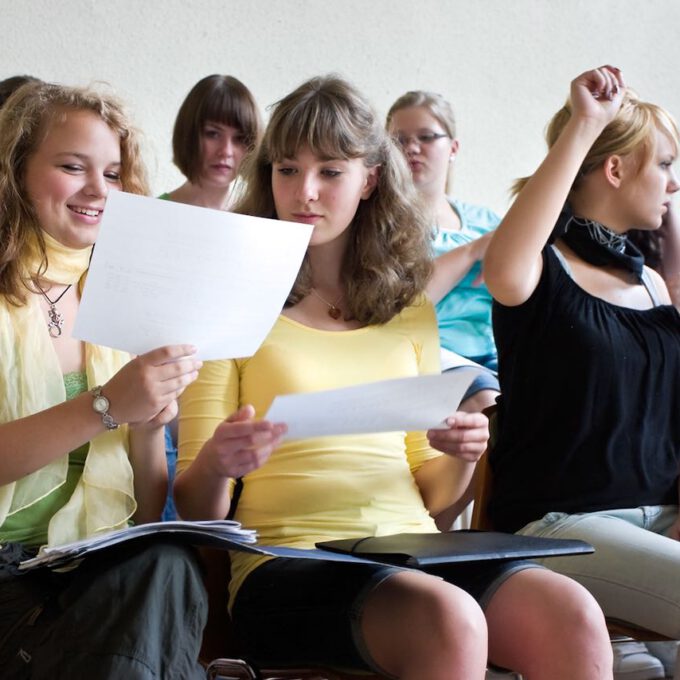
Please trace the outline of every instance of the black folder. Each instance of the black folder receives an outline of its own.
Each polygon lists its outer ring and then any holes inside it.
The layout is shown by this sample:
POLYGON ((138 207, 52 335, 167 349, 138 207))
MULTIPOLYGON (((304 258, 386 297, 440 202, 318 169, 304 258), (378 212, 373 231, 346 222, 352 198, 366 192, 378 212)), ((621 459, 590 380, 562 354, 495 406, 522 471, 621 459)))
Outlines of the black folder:
POLYGON ((422 534, 414 533, 403 533, 385 536, 335 540, 317 543, 316 548, 407 567, 420 568, 441 564, 493 560, 541 558, 555 556, 594 553, 594 548, 584 541, 568 539, 554 539, 503 533, 471 530, 454 531, 422 534))

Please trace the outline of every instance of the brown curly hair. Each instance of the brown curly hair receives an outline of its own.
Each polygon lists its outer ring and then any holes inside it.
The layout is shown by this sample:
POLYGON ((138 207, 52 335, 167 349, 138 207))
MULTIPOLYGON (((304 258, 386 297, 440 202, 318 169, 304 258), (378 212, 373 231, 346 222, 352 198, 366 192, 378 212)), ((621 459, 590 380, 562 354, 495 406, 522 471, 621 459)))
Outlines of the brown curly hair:
POLYGON ((119 136, 121 151, 121 185, 125 192, 148 195, 149 191, 145 169, 141 157, 138 132, 132 127, 123 105, 114 97, 91 88, 75 88, 49 83, 37 82, 24 85, 11 95, 0 111, 0 295, 4 295, 11 304, 20 305, 25 303, 27 287, 22 266, 28 253, 32 236, 36 236, 42 259, 39 272, 46 270, 47 260, 42 233, 34 210, 25 190, 25 171, 27 161, 44 140, 52 120, 67 114, 69 110, 94 112, 119 136))
MULTIPOLYGON (((384 324, 413 302, 423 292, 431 272, 431 228, 402 153, 384 129, 372 108, 356 89, 340 77, 332 75, 310 79, 274 105, 269 123, 257 151, 243 165, 244 191, 235 208, 235 212, 271 218, 276 217, 272 188, 272 163, 294 158, 301 149, 308 149, 320 159, 362 159, 367 168, 379 166, 378 184, 370 197, 361 201, 350 227, 350 237, 342 268, 349 317, 365 325, 384 324)), ((287 301, 287 306, 295 305, 310 293, 312 285, 309 263, 306 257, 287 301)))

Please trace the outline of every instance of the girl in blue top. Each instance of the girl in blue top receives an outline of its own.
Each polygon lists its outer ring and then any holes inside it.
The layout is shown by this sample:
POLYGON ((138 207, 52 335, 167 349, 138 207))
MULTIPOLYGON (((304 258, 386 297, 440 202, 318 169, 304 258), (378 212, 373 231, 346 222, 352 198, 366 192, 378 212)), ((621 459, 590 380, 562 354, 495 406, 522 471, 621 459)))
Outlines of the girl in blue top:
MULTIPOLYGON (((435 302, 442 348, 478 363, 494 372, 498 369, 491 322, 491 297, 481 279, 481 263, 491 234, 501 219, 491 210, 456 200, 447 195, 451 167, 459 148, 453 113, 450 104, 439 94, 412 90, 399 97, 390 109, 387 118, 387 129, 399 142, 407 158, 414 182, 435 224, 434 249, 437 256, 434 273, 427 291, 435 302)), ((464 398, 460 409, 473 412, 481 410, 494 403, 499 389, 495 375, 489 372, 474 381, 464 398)))

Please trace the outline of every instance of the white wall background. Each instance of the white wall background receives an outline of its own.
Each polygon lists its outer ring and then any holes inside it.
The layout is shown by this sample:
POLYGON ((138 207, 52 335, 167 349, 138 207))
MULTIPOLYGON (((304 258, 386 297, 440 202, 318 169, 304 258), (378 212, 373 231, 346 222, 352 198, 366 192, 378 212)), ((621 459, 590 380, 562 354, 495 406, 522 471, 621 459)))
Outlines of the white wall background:
POLYGON ((193 83, 212 72, 236 75, 249 86, 263 109, 312 75, 334 71, 348 78, 368 95, 382 116, 395 98, 410 88, 440 91, 452 101, 458 118, 461 149, 456 169, 455 192, 459 197, 505 210, 511 179, 531 172, 544 153, 543 130, 550 116, 562 104, 573 76, 593 66, 609 62, 622 68, 626 80, 645 98, 661 103, 680 117, 680 2, 673 0, 333 0, 0 0, 0 78, 23 73, 72 85, 105 80, 131 106, 137 124, 146 134, 147 158, 155 194, 176 187, 181 179, 171 163, 170 138, 176 110, 193 83))

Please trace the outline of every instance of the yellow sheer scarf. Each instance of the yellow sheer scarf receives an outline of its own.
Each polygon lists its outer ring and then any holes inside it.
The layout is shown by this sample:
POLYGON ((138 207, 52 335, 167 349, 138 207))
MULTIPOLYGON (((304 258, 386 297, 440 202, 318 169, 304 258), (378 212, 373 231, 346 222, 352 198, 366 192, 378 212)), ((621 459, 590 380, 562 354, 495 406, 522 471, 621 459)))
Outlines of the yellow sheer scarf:
MULTIPOLYGON (((39 412, 64 401, 66 397, 62 373, 47 327, 38 296, 31 294, 25 306, 15 307, 0 299, 0 423, 6 423, 39 412)), ((116 430, 103 432, 91 441, 83 473, 70 499, 51 519, 48 529, 48 545, 56 545, 124 527, 136 508, 133 486, 133 473, 128 456, 128 428, 124 426, 116 430)), ((0 487, 0 527, 7 517, 39 501, 65 482, 68 468, 68 454, 37 471, 15 482, 0 487)), ((48 269, 40 278, 58 284, 82 283, 88 266, 91 249, 76 250, 65 247, 43 232, 47 249, 48 269)), ((102 347, 86 344, 86 372, 89 387, 103 384, 131 359, 128 354, 102 347)), ((40 262, 37 246, 33 245, 26 269, 28 275, 35 275, 40 262)))

